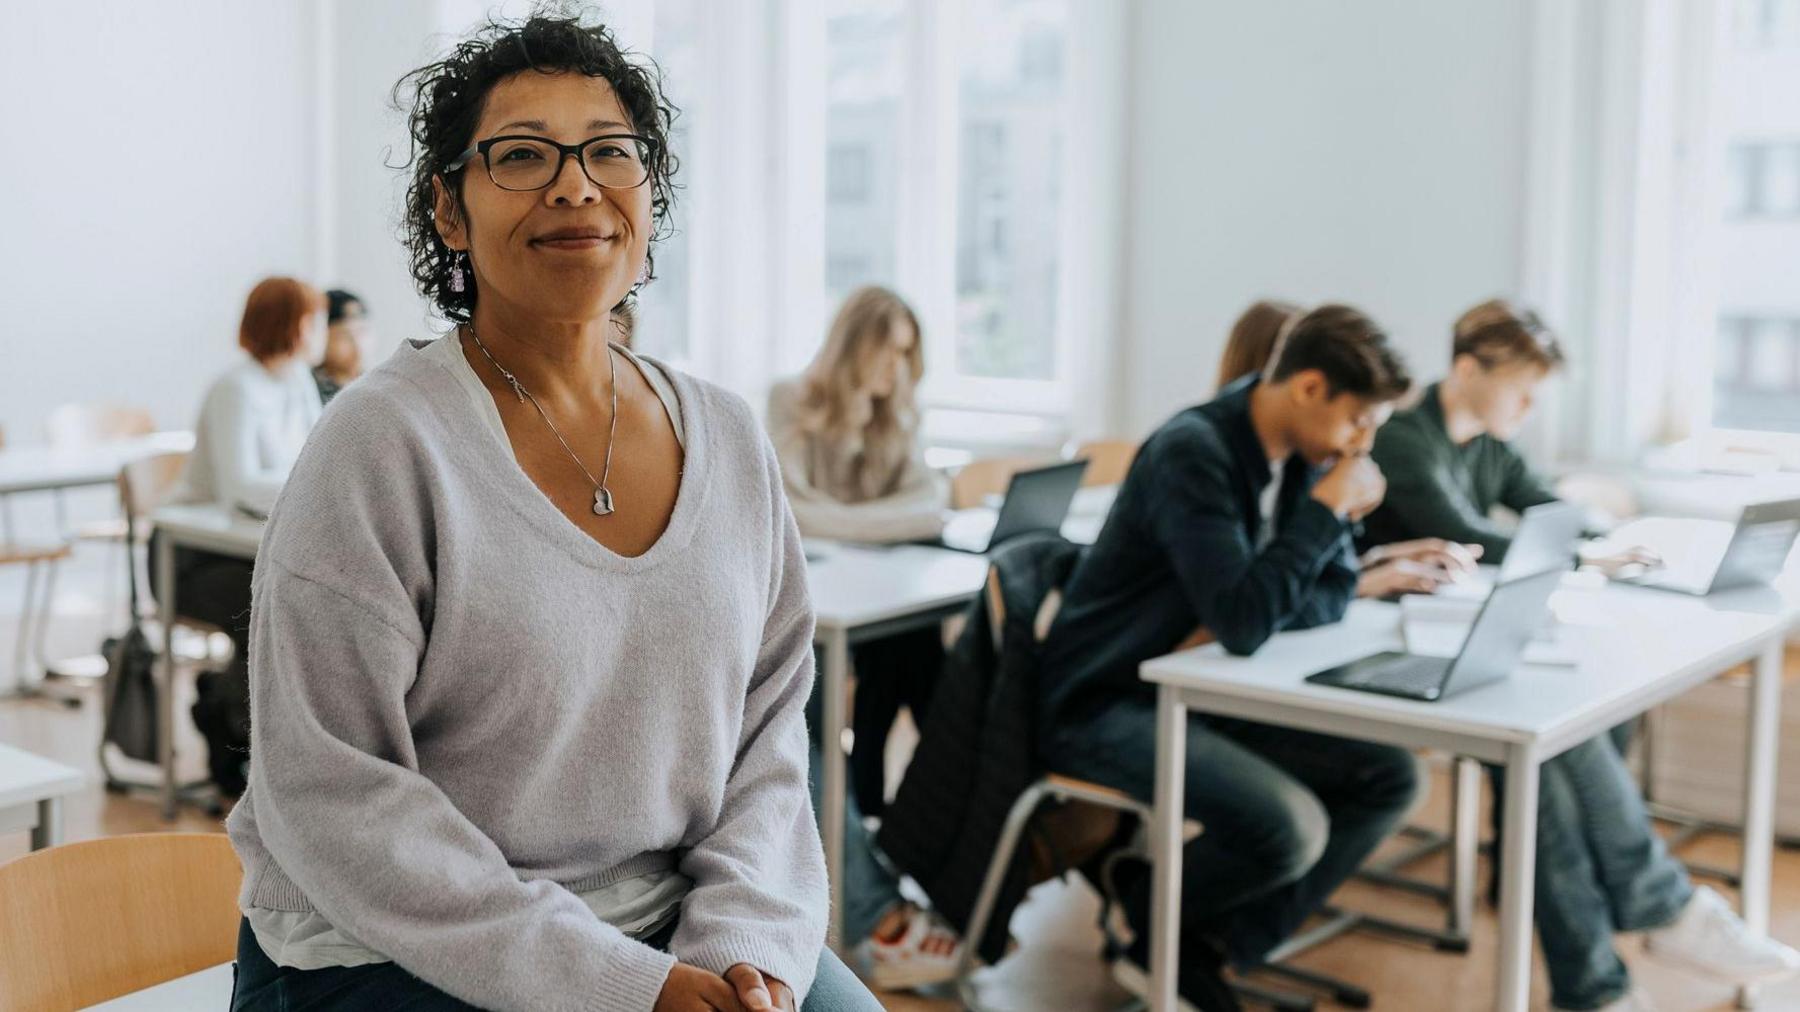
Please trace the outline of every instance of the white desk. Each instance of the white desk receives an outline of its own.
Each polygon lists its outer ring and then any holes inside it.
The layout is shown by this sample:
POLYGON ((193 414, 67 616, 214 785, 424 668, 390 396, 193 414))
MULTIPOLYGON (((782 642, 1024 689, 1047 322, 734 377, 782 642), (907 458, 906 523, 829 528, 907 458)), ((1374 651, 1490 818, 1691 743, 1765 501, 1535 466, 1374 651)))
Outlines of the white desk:
POLYGON ((93 1012, 189 1012, 200 1009, 221 1010, 230 1006, 233 987, 233 968, 231 963, 225 963, 92 1006, 93 1012))
POLYGON ((31 446, 0 450, 0 495, 112 484, 125 464, 161 454, 191 452, 194 444, 194 434, 186 431, 169 431, 128 439, 65 447, 31 446))
POLYGON ((263 523, 214 505, 164 506, 151 513, 152 529, 163 534, 158 544, 156 593, 163 636, 158 693, 158 737, 159 763, 162 772, 163 818, 174 819, 179 798, 173 742, 175 722, 174 628, 177 612, 174 553, 179 546, 253 560, 260 544, 263 523))
POLYGON ((1399 649, 1397 607, 1358 601, 1340 625, 1274 636, 1253 658, 1232 658, 1215 645, 1152 660, 1141 671, 1158 688, 1152 932, 1152 1009, 1175 1010, 1186 735, 1189 710, 1412 748, 1437 748, 1507 767, 1497 1009, 1525 1010, 1529 992, 1539 764, 1745 660, 1755 660, 1754 704, 1750 709, 1743 864, 1744 917, 1754 931, 1767 931, 1776 732, 1784 635, 1800 614, 1793 596, 1765 588, 1702 599, 1645 590, 1608 589, 1559 593, 1553 602, 1583 660, 1579 668, 1522 666, 1511 678, 1431 704, 1306 683, 1306 675, 1380 650, 1399 649))
POLYGON ((30 830, 32 851, 54 846, 62 841, 62 799, 80 789, 86 782, 85 776, 78 770, 13 747, 0 745, 0 832, 30 830))

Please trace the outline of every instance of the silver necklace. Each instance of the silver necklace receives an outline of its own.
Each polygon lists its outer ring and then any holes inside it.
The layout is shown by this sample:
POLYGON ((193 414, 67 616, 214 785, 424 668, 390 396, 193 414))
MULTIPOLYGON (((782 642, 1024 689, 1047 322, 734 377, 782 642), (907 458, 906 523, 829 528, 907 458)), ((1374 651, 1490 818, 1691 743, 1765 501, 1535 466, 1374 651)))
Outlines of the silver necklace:
POLYGON ((531 393, 524 388, 514 375, 499 364, 487 350, 471 323, 466 325, 468 333, 484 356, 503 377, 520 400, 530 402, 571 459, 594 488, 593 514, 606 517, 614 512, 613 496, 606 484, 609 478, 617 419, 617 376, 615 352, 611 342, 607 344, 609 368, 611 379, 611 416, 602 475, 597 481, 558 430, 543 407, 531 393))

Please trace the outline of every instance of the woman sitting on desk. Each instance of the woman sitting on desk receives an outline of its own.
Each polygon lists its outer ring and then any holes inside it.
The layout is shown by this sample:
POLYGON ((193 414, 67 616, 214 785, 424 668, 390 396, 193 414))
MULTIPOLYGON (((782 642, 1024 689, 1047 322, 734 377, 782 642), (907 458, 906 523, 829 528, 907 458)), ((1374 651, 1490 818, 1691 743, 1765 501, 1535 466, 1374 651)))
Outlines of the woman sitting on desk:
POLYGON ((827 895, 822 849, 807 797, 804 708, 813 680, 812 615, 799 536, 781 492, 778 465, 747 404, 722 389, 615 346, 611 310, 652 277, 651 245, 666 225, 676 164, 666 147, 673 114, 652 68, 620 51, 609 31, 584 18, 543 15, 489 24, 407 79, 414 146, 404 224, 415 281, 456 329, 438 340, 410 343, 346 390, 325 417, 270 517, 256 571, 251 785, 227 825, 245 870, 234 1009, 591 1009, 600 1012, 879 1009, 864 987, 824 947, 827 895))
MULTIPOLYGON (((320 343, 326 301, 313 287, 292 278, 274 277, 258 283, 248 297, 239 330, 239 345, 247 355, 215 380, 208 389, 196 427, 196 443, 171 503, 208 504, 261 517, 271 508, 321 411, 321 397, 308 369, 320 343)), ((244 790, 243 767, 248 746, 248 612, 250 607, 252 564, 244 559, 181 547, 174 555, 175 594, 181 615, 219 627, 231 638, 235 652, 225 672, 202 674, 193 714, 207 744, 210 777, 222 793, 234 797, 244 790)), ((151 588, 157 587, 158 534, 151 545, 151 588)))
MULTIPOLYGON (((1430 593, 1445 583, 1472 572, 1483 552, 1480 546, 1432 536, 1371 547, 1359 557, 1358 597, 1385 598, 1401 594, 1430 593)), ((1275 357, 1288 330, 1305 313, 1302 307, 1282 301, 1259 300, 1246 309, 1233 325, 1221 356, 1217 386, 1220 390, 1263 372, 1275 357)))
MULTIPOLYGON (((913 310, 891 290, 871 285, 852 292, 838 312, 825 343, 803 375, 774 384, 769 397, 767 419, 788 496, 803 536, 865 542, 898 542, 933 538, 941 533, 949 500, 948 483, 925 464, 914 392, 924 373, 922 338, 913 310)), ((902 704, 921 721, 944 657, 940 631, 933 627, 861 644, 852 649, 857 680, 851 722, 855 732, 847 805, 844 938, 858 942, 863 972, 880 989, 916 988, 952 978, 959 953, 955 935, 925 912, 902 899, 896 879, 874 855, 861 815, 880 815, 885 802, 884 745, 902 704)))

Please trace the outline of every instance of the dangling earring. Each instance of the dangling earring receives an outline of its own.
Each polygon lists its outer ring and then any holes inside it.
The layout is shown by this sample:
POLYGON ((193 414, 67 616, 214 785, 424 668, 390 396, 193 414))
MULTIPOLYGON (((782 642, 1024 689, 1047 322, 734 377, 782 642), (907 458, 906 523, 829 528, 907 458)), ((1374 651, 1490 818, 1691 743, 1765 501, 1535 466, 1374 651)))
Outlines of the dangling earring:
POLYGON ((453 255, 453 263, 450 276, 450 288, 452 292, 463 293, 466 289, 463 261, 466 257, 465 253, 458 252, 453 255))
POLYGON ((636 286, 640 287, 647 283, 650 278, 650 269, 648 260, 646 260, 640 266, 636 281, 636 286))

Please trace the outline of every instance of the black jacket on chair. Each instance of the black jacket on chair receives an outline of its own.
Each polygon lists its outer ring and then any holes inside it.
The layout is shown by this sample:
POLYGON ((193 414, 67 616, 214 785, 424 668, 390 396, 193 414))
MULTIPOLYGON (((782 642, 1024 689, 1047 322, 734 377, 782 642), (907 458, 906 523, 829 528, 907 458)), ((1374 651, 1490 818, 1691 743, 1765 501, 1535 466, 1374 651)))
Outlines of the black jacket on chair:
MULTIPOLYGON (((1039 639, 1036 620, 1047 599, 1068 579, 1081 550, 1056 534, 1041 534, 1011 541, 992 556, 984 591, 967 611, 967 622, 949 654, 913 759, 885 816, 876 841, 884 853, 927 892, 936 911, 960 931, 968 924, 1011 806, 1044 772, 1036 751, 1039 639)), ((1028 864, 1015 858, 979 952, 992 963, 1004 955, 1009 917, 1031 883, 1028 864)))

